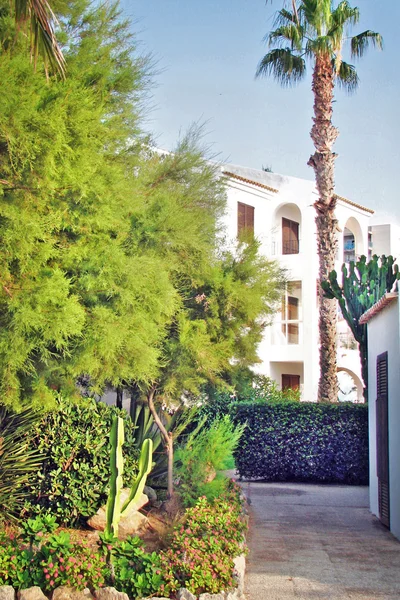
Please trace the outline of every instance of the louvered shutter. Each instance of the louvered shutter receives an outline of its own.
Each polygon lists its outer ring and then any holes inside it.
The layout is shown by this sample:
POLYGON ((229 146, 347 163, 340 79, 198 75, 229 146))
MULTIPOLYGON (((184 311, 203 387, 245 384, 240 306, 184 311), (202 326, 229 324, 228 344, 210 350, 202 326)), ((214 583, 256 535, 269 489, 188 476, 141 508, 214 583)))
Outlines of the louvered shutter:
POLYGON ((382 523, 388 527, 390 526, 390 510, 389 487, 389 460, 388 427, 388 353, 386 352, 377 357, 376 365, 377 385, 376 414, 377 467, 378 485, 379 516, 382 523))

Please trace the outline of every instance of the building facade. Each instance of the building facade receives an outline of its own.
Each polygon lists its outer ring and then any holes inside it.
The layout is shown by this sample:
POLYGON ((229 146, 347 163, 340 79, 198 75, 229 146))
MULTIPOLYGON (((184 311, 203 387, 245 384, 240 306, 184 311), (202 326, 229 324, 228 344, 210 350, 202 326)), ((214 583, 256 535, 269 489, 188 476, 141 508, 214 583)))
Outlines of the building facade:
MULTIPOLYGON (((266 328, 264 338, 259 348, 260 364, 257 371, 274 379, 280 387, 300 388, 303 400, 316 401, 319 375, 318 306, 318 263, 314 204, 317 194, 314 182, 301 179, 234 165, 226 164, 221 168, 227 184, 228 207, 226 221, 228 239, 235 239, 245 229, 252 230, 261 244, 261 251, 269 258, 277 260, 286 270, 289 281, 281 309, 275 317, 270 327, 266 328)), ((338 195, 336 215, 338 222, 338 250, 336 270, 340 273, 342 263, 351 261, 361 254, 369 254, 368 221, 373 211, 338 195)), ((362 401, 361 369, 357 347, 344 321, 339 317, 338 332, 338 370, 349 373, 354 381, 358 400, 362 401)))

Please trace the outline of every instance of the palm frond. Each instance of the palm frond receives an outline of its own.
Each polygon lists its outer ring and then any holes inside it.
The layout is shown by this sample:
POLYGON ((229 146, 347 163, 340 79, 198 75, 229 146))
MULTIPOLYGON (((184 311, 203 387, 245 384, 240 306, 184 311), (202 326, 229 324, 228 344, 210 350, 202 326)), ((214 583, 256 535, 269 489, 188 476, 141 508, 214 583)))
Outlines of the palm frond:
POLYGON ((268 42, 269 46, 276 45, 279 47, 283 47, 289 42, 291 46, 292 50, 296 50, 300 52, 302 49, 304 34, 303 28, 300 25, 290 24, 279 27, 270 33, 268 37, 268 42))
POLYGON ((381 50, 383 49, 383 38, 379 33, 367 30, 362 33, 356 36, 352 37, 351 42, 351 53, 352 57, 362 57, 369 46, 371 45, 381 50))
POLYGON ((360 15, 359 9, 357 7, 353 7, 349 4, 348 0, 342 0, 331 14, 331 28, 341 27, 342 28, 346 25, 354 25, 358 23, 360 15))
POLYGON ((333 51, 332 42, 331 38, 327 36, 319 36, 313 39, 309 39, 305 47, 305 52, 308 57, 311 57, 323 54, 327 54, 331 55, 333 51))
POLYGON ((340 65, 338 67, 334 58, 332 62, 332 66, 337 78, 338 83, 339 87, 344 89, 350 93, 354 92, 357 88, 359 83, 359 79, 355 67, 343 61, 340 61, 340 65))
POLYGON ((37 450, 31 447, 31 441, 33 425, 38 421, 38 415, 29 410, 17 414, 9 412, 5 407, 0 407, 0 514, 7 519, 12 519, 19 514, 28 495, 27 486, 29 476, 40 468, 43 458, 37 450))
POLYGON ((347 0, 343 0, 331 14, 331 22, 330 27, 326 35, 332 39, 332 46, 336 53, 340 53, 343 44, 345 29, 357 23, 359 19, 359 9, 351 7, 347 0))
POLYGON ((294 24, 295 26, 298 22, 298 19, 297 19, 295 14, 283 8, 277 12, 274 22, 274 27, 276 28, 290 24, 294 24))
POLYGON ((65 76, 65 60, 56 38, 54 28, 57 20, 47 0, 15 0, 15 15, 17 23, 26 23, 30 18, 32 53, 36 58, 40 52, 53 68, 64 78, 65 76))
POLYGON ((302 0, 299 11, 304 15, 304 19, 319 37, 329 26, 331 17, 331 0, 302 0))
POLYGON ((294 54, 290 48, 284 49, 275 49, 266 54, 260 62, 257 68, 256 77, 273 75, 272 76, 283 85, 291 85, 295 84, 302 79, 306 71, 306 65, 305 61, 301 56, 294 54))

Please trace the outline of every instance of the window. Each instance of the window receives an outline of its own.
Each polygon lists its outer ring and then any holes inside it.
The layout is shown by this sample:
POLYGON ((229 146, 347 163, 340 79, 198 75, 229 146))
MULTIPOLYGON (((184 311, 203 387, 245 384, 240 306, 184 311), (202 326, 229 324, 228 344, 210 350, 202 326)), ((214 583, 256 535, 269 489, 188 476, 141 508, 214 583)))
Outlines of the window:
POLYGON ((354 234, 345 226, 343 240, 344 253, 343 260, 348 263, 352 261, 355 261, 356 257, 356 243, 354 234))
POLYGON ((243 203, 238 202, 238 236, 244 233, 254 235, 254 207, 243 203))
POLYGON ((300 387, 300 375, 284 374, 282 374, 282 390, 289 389, 298 390, 300 387))
POLYGON ((282 302, 281 323, 281 330, 287 344, 300 344, 300 320, 301 298, 301 281, 297 282, 292 282, 286 291, 285 295, 282 302))
POLYGON ((293 221, 286 218, 282 218, 282 254, 286 255, 291 254, 299 254, 299 223, 293 221))

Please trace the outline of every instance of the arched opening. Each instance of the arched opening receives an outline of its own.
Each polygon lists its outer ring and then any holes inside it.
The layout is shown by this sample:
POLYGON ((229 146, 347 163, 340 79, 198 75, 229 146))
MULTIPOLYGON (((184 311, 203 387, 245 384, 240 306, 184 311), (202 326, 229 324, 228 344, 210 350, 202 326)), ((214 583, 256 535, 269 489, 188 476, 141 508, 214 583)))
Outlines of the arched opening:
POLYGON ((350 217, 346 223, 343 232, 343 262, 348 263, 357 259, 360 255, 364 253, 364 246, 362 230, 359 223, 354 217, 350 217))
POLYGON ((275 213, 273 221, 274 228, 274 232, 272 244, 272 255, 283 255, 298 254, 301 250, 301 212, 297 205, 290 203, 279 206, 275 213))
POLYGON ((361 379, 352 371, 344 367, 338 367, 337 373, 339 388, 339 401, 346 401, 356 403, 364 403, 363 386, 361 379))

